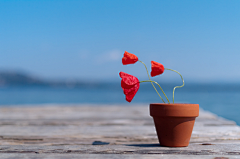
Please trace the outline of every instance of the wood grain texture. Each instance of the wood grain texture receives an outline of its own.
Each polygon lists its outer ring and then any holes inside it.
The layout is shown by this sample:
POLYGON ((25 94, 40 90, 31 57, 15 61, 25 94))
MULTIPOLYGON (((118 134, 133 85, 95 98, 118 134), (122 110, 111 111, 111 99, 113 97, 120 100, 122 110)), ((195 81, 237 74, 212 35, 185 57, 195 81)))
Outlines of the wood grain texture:
POLYGON ((63 158, 67 156, 71 158, 82 156, 82 157, 93 158, 148 158, 148 154, 154 158, 161 156, 168 158, 176 156, 183 158, 187 158, 191 156, 199 155, 203 158, 224 156, 233 158, 240 155, 240 127, 235 124, 235 122, 224 119, 206 111, 200 110, 200 114, 196 121, 189 146, 184 148, 171 148, 159 146, 153 121, 149 114, 149 105, 128 106, 122 105, 35 105, 33 106, 0 107, 0 158, 15 158, 19 157, 24 158, 63 158))

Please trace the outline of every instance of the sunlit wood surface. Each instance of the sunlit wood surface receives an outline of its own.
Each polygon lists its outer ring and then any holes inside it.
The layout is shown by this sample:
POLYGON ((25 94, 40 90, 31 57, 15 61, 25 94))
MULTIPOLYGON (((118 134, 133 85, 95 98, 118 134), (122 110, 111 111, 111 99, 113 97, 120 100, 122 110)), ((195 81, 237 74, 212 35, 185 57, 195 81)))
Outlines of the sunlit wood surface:
POLYGON ((79 157, 86 158, 157 158, 161 157, 168 158, 174 157, 183 158, 210 158, 221 157, 232 158, 239 157, 240 153, 240 127, 233 122, 219 117, 209 112, 201 110, 200 115, 197 119, 195 125, 189 146, 184 148, 175 148, 161 147, 158 142, 153 121, 149 114, 149 105, 143 105, 130 106, 122 105, 89 105, 42 105, 26 106, 4 107, 0 108, 0 159, 11 158, 79 158, 79 157))

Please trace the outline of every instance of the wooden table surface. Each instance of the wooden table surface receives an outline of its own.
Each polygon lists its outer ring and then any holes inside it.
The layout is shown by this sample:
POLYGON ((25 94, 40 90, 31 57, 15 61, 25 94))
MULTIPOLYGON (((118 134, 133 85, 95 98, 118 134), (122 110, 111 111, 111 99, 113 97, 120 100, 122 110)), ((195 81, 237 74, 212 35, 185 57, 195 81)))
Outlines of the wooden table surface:
POLYGON ((149 105, 134 105, 130 106, 122 105, 85 105, 38 105, 26 106, 0 107, 0 159, 11 158, 50 158, 48 159, 63 158, 194 158, 216 158, 220 157, 231 158, 240 158, 240 127, 235 124, 235 122, 227 120, 205 111, 201 110, 200 115, 196 120, 189 147, 179 148, 175 148, 161 147, 158 142, 153 121, 149 114, 149 105))

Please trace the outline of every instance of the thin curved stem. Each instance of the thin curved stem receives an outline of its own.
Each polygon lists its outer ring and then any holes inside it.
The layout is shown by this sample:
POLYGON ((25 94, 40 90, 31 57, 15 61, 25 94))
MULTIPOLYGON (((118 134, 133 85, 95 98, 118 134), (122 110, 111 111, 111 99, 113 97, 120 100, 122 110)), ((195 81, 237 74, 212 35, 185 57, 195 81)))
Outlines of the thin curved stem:
POLYGON ((156 82, 151 80, 147 80, 145 81, 141 81, 138 83, 147 82, 151 82, 152 84, 152 82, 158 85, 159 87, 162 91, 168 102, 170 105, 170 102, 166 95, 159 84, 156 82))
MULTIPOLYGON (((151 83, 153 87, 161 99, 165 103, 165 102, 155 87, 154 84, 151 82, 151 83)), ((148 70, 146 66, 142 61, 138 60, 140 62, 145 66, 149 80, 151 80, 148 72, 148 70)), ((161 87, 160 87, 161 88, 161 87)), ((162 91, 163 91, 163 90, 162 91)), ((164 92, 163 93, 164 93, 164 92)))
POLYGON ((174 93, 176 88, 180 88, 184 86, 184 80, 182 76, 178 71, 166 68, 165 69, 165 70, 169 70, 175 72, 179 74, 183 82, 183 83, 181 86, 177 86, 173 88, 173 105, 174 103, 174 93))

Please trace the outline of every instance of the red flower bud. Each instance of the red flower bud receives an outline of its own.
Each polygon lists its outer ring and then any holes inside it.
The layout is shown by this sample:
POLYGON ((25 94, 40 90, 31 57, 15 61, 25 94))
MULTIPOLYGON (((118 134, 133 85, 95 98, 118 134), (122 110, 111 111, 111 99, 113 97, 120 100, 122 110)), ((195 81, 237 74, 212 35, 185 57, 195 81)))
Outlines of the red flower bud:
POLYGON ((138 57, 136 55, 129 53, 126 51, 124 53, 124 57, 122 59, 122 63, 123 65, 132 64, 136 63, 138 61, 138 57))
POLYGON ((162 74, 164 71, 164 66, 160 63, 153 61, 151 61, 151 67, 152 71, 151 69, 151 75, 152 77, 162 74))
POLYGON ((121 82, 121 86, 125 95, 126 95, 126 101, 131 102, 138 90, 140 86, 139 80, 136 77, 126 73, 122 72, 119 73, 119 74, 122 79, 121 82))

